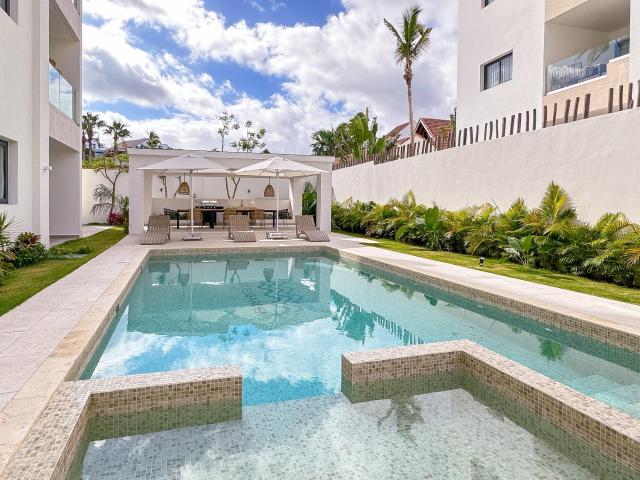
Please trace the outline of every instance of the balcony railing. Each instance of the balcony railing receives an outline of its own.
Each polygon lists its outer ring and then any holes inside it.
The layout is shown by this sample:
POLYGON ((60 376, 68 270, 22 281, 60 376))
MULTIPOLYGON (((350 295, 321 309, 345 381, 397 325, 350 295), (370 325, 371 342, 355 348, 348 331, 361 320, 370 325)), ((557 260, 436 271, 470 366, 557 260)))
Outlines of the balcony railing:
POLYGON ((57 108, 62 113, 77 123, 76 106, 76 91, 72 86, 57 69, 50 64, 49 67, 49 98, 50 104, 57 108))
POLYGON ((600 45, 583 52, 564 59, 547 67, 547 93, 567 87, 592 79, 606 75, 608 63, 614 59, 620 57, 629 53, 629 37, 614 40, 608 43, 600 45))

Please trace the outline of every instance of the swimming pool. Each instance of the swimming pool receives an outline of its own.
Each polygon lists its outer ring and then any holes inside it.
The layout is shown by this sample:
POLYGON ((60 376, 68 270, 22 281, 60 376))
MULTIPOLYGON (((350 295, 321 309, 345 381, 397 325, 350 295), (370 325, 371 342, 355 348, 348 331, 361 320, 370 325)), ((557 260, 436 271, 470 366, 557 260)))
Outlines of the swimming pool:
POLYGON ((471 300, 385 273, 351 265, 324 256, 300 255, 221 256, 201 255, 197 256, 151 257, 82 377, 95 378, 231 364, 240 366, 244 377, 243 405, 255 405, 334 394, 340 391, 340 356, 344 352, 392 346, 460 339, 469 339, 575 389, 640 418, 640 356, 575 334, 555 329, 541 323, 471 300))

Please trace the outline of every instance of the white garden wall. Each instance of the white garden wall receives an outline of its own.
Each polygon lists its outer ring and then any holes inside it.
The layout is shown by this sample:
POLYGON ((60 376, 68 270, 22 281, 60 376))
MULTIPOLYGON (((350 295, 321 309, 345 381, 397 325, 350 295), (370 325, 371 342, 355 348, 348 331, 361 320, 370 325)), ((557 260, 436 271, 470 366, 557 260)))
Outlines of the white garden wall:
MULTIPOLYGON (((96 186, 102 183, 108 185, 108 183, 100 173, 97 173, 92 170, 82 169, 82 224, 95 223, 106 223, 107 219, 107 214, 100 215, 96 217, 91 215, 91 210, 95 202, 92 196, 94 190, 96 186)), ((129 189, 128 174, 121 174, 118 180, 116 193, 120 195, 128 195, 129 189)))
POLYGON ((581 219, 593 221, 606 211, 623 211, 635 221, 640 221, 640 108, 622 112, 443 151, 377 165, 372 162, 333 171, 333 191, 335 200, 342 201, 349 197, 357 200, 383 202, 412 190, 420 203, 429 204, 433 202, 446 209, 456 209, 491 201, 504 210, 518 197, 522 197, 530 207, 538 204, 548 184, 552 181, 559 183, 571 194, 581 219))

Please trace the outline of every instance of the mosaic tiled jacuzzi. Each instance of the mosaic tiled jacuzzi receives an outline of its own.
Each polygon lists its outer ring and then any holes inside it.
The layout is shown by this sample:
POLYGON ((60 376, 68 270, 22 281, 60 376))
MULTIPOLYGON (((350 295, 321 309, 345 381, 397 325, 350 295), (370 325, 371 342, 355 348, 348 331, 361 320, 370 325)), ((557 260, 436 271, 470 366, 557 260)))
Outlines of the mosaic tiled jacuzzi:
POLYGON ((147 433, 119 428, 116 438, 89 434, 86 455, 77 459, 71 478, 107 479, 124 478, 452 478, 543 478, 556 479, 635 478, 600 458, 599 453, 575 441, 534 415, 515 408, 509 401, 470 380, 446 379, 447 388, 400 389, 387 391, 387 397, 353 404, 342 395, 341 354, 380 348, 467 339, 632 416, 640 417, 640 354, 469 299, 386 273, 319 255, 252 255, 156 256, 149 260, 80 378, 93 379, 237 364, 243 376, 242 416, 238 419, 147 433))

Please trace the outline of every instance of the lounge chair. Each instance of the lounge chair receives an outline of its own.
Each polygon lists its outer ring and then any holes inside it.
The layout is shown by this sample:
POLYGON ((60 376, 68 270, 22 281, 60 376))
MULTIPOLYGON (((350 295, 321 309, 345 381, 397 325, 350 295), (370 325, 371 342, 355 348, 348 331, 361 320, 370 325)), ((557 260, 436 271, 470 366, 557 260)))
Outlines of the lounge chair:
POLYGON ((296 227, 296 236, 299 238, 304 235, 309 242, 329 242, 330 239, 327 233, 322 231, 317 228, 314 219, 312 215, 296 215, 295 219, 296 227))
POLYGON ((154 245, 163 244, 170 240, 170 215, 153 215, 149 217, 147 229, 141 241, 141 245, 154 245))
POLYGON ((250 229, 249 220, 249 215, 234 215, 228 217, 228 224, 229 226, 228 237, 233 239, 236 242, 256 242, 255 232, 250 229))

